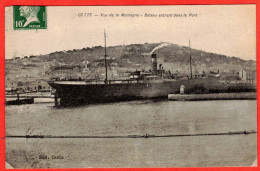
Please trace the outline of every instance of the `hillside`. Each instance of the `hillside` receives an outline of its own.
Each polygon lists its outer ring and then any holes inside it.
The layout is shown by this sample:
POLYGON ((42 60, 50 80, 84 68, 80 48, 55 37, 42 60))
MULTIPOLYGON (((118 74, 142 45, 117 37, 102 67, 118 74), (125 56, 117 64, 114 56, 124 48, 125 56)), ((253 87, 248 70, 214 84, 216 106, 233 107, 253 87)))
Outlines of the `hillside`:
MULTIPOLYGON (((90 48, 76 49, 67 51, 55 52, 45 55, 22 57, 19 59, 6 60, 6 86, 9 87, 19 82, 31 84, 31 82, 35 82, 38 80, 47 80, 56 75, 54 73, 55 68, 65 66, 63 69, 70 68, 74 66, 84 66, 84 61, 92 62, 99 59, 104 56, 104 47, 97 46, 90 48)), ((137 44, 113 46, 107 48, 107 53, 110 58, 118 64, 117 69, 120 70, 124 69, 125 70, 145 69, 146 70, 150 69, 150 62, 151 64, 150 54, 153 50, 157 55, 158 59, 158 63, 163 64, 164 69, 186 74, 189 73, 189 64, 190 48, 168 43, 147 43, 145 44, 137 44)), ((235 57, 229 57, 224 55, 207 52, 201 50, 191 49, 192 61, 194 72, 200 72, 205 71, 207 74, 210 70, 219 71, 222 73, 235 73, 241 70, 252 71, 256 70, 256 62, 251 60, 245 60, 235 57)))

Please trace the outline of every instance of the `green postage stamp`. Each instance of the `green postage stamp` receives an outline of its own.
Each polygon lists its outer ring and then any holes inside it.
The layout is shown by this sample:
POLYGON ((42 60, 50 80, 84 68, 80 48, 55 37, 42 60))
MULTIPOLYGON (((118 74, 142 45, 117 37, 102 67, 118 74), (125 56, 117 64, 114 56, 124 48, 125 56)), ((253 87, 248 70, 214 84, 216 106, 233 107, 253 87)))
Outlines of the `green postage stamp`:
POLYGON ((47 28, 46 13, 46 7, 44 6, 14 6, 13 9, 13 25, 15 30, 26 29, 45 29, 47 28))

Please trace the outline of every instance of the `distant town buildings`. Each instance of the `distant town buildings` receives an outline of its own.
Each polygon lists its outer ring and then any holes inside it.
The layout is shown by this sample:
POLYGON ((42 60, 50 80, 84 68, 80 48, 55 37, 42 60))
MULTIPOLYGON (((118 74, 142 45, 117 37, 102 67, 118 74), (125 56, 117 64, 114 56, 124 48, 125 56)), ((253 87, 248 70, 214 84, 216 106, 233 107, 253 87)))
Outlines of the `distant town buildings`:
POLYGON ((242 70, 240 72, 239 70, 238 76, 239 74, 239 78, 243 81, 246 81, 247 79, 247 75, 246 71, 242 70))
MULTIPOLYGON (((91 59, 86 57, 79 60, 72 61, 68 61, 61 59, 52 56, 53 60, 50 63, 48 60, 39 58, 33 55, 26 57, 25 55, 24 59, 19 57, 15 57, 12 59, 6 59, 7 63, 13 68, 11 69, 6 69, 6 90, 9 91, 17 89, 21 89, 31 91, 40 91, 50 89, 50 87, 46 81, 53 78, 56 79, 74 80, 75 79, 95 79, 99 80, 105 79, 105 59, 103 56, 96 60, 91 59), (28 59, 30 58, 36 58, 34 59, 28 59), (87 59, 91 61, 87 61, 87 59)), ((107 75, 109 79, 123 79, 124 77, 129 78, 129 73, 126 73, 125 71, 127 67, 131 69, 135 68, 143 69, 145 66, 137 60, 134 60, 127 57, 128 53, 124 53, 126 57, 122 56, 120 59, 114 57, 107 56, 106 60, 107 62, 107 75)), ((232 83, 256 83, 256 71, 233 69, 222 67, 225 68, 217 72, 206 72, 207 76, 221 77, 222 81, 232 83)), ((173 78, 179 78, 187 76, 186 72, 180 72, 176 71, 176 73, 172 72, 173 78)), ((197 75, 194 75, 195 78, 198 75, 205 74, 200 71, 197 71, 197 75)), ((61 51, 49 55, 61 54, 66 53, 61 51)), ((184 68, 179 68, 173 67, 172 70, 176 69, 180 69, 181 71, 185 71, 184 68)), ((140 55, 150 55, 150 53, 143 53, 140 55)), ((161 59, 161 63, 166 62, 161 59)), ((218 68, 214 68, 212 69, 218 70, 218 68)))
POLYGON ((251 83, 256 83, 256 70, 252 72, 247 72, 243 70, 242 70, 238 72, 238 76, 241 80, 242 82, 251 83))
POLYGON ((225 72, 221 74, 221 78, 224 82, 225 81, 232 83, 256 83, 256 70, 252 71, 246 70, 248 71, 242 70, 234 72, 229 71, 231 72, 225 72))

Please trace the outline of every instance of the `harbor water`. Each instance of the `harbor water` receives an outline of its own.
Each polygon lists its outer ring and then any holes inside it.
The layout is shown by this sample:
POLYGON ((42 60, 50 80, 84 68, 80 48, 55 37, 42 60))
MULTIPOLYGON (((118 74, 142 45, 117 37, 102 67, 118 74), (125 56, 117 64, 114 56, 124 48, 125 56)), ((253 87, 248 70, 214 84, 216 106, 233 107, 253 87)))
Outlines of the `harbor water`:
POLYGON ((28 105, 22 105, 6 106, 6 161, 16 168, 71 168, 142 167, 201 167, 224 166, 251 166, 255 161, 257 157, 257 134, 213 135, 205 135, 208 134, 213 134, 244 131, 257 131, 257 109, 256 100, 240 100, 196 101, 160 101, 147 100, 143 101, 137 101, 113 103, 99 104, 77 107, 67 108, 61 108, 55 107, 53 103, 40 103, 28 105), (160 136, 162 137, 139 138, 127 138, 135 135, 139 136, 148 135, 160 136), (33 136, 38 134, 43 138, 26 138, 26 136, 33 136), (186 135, 188 136, 164 137, 168 135, 186 135))

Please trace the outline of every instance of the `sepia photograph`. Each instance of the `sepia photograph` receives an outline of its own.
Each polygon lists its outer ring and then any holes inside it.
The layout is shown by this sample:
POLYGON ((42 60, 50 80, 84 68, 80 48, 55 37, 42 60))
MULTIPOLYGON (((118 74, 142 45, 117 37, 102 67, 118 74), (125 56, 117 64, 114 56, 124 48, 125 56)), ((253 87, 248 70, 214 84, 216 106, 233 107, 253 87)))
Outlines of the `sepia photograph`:
POLYGON ((5 6, 5 168, 153 168, 208 167, 257 167, 257 123, 256 48, 256 4, 243 4, 239 5, 166 5, 132 6, 5 6))

